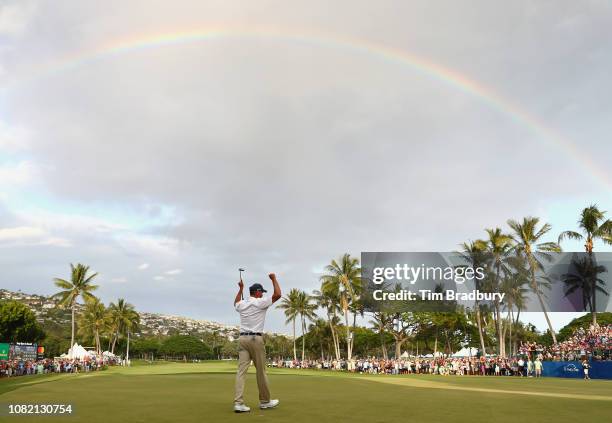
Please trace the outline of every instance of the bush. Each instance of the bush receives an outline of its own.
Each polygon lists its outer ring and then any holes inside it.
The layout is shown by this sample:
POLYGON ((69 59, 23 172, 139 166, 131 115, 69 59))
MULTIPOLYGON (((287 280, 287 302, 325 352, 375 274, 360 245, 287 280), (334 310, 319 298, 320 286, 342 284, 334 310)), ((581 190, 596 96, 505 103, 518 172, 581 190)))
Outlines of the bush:
POLYGON ((156 356, 160 352, 161 344, 159 340, 155 338, 143 338, 135 341, 131 344, 130 349, 131 354, 139 355, 143 358, 147 358, 156 356))
POLYGON ((213 359, 213 354, 212 350, 208 345, 204 344, 201 340, 193 336, 176 335, 168 338, 163 342, 159 350, 159 353, 165 356, 177 357, 181 357, 185 359, 191 359, 195 358, 200 359, 213 359))
POLYGON ((52 358, 60 355, 67 352, 70 347, 70 338, 66 339, 57 337, 58 336, 49 335, 39 344, 45 346, 45 357, 52 358))

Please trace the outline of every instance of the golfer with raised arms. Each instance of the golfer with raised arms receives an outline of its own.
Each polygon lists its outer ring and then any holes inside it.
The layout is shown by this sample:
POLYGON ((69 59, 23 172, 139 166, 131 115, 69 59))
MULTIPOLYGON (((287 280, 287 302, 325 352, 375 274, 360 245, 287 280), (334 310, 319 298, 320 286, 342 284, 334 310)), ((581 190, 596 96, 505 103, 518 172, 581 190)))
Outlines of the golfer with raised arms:
POLYGON ((234 302, 234 306, 240 317, 239 356, 235 387, 234 411, 238 413, 251 411, 249 407, 244 404, 243 395, 245 380, 248 369, 252 360, 256 368, 256 376, 259 393, 260 409, 275 408, 279 403, 279 399, 270 399, 266 369, 266 360, 263 333, 266 311, 272 304, 281 298, 281 290, 274 273, 269 273, 273 286, 273 293, 271 297, 264 297, 263 293, 267 292, 260 283, 255 283, 249 287, 249 296, 246 300, 242 300, 244 284, 242 278, 238 284, 239 289, 234 302))

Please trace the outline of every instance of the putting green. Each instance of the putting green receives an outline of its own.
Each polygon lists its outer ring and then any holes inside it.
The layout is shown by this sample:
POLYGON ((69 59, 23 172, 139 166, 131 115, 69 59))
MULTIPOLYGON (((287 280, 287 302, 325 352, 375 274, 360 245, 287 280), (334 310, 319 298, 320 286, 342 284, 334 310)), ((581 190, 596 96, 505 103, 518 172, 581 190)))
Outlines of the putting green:
POLYGON ((402 376, 374 375, 369 376, 306 370, 270 369, 269 374, 272 395, 282 401, 277 409, 261 411, 257 407, 257 391, 254 374, 249 375, 245 399, 252 408, 251 414, 236 414, 232 413, 232 402, 235 362, 210 362, 198 364, 139 364, 129 368, 113 368, 103 372, 83 374, 32 376, 0 380, 0 403, 74 403, 73 415, 68 417, 16 417, 0 416, 1 421, 27 422, 31 421, 104 422, 220 422, 228 421, 317 422, 466 422, 494 421, 499 422, 600 422, 609 421, 612 411, 612 381, 552 379, 406 375, 402 376))

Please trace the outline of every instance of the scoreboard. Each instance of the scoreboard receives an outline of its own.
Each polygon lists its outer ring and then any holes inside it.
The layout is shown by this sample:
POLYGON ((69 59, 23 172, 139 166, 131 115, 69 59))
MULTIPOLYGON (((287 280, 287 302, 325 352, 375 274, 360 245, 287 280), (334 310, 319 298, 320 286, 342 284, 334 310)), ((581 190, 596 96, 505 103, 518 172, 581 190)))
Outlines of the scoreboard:
POLYGON ((37 357, 38 347, 36 343, 17 343, 15 344, 11 344, 9 354, 9 359, 28 360, 36 361, 37 357))

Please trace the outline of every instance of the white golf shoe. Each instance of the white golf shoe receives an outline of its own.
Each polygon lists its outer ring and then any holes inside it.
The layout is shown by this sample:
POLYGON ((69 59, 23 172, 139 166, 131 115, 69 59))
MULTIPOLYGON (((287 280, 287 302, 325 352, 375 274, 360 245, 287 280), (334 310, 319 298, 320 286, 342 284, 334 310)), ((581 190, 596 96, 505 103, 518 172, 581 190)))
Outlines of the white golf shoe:
POLYGON ((248 412, 250 411, 250 407, 246 406, 247 405, 235 403, 234 406, 234 411, 237 413, 248 412))
POLYGON ((267 409, 276 407, 279 403, 279 400, 277 399, 273 399, 268 402, 262 403, 259 404, 260 409, 267 409))

